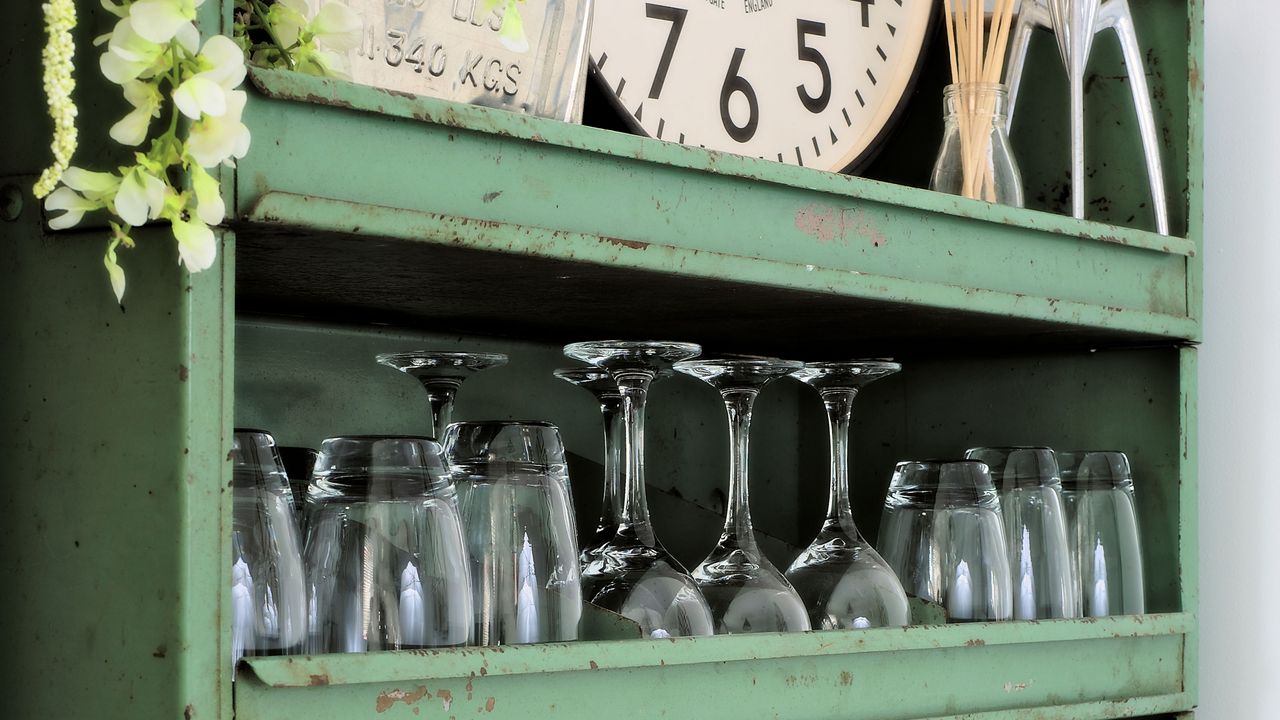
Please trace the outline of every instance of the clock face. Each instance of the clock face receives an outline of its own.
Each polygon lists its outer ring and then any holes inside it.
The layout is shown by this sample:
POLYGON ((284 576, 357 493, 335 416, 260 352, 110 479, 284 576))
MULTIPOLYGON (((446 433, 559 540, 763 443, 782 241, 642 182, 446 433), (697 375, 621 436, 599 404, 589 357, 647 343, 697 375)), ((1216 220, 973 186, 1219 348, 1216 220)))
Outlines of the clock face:
POLYGON ((655 138, 827 170, 844 170, 864 157, 893 118, 916 73, 934 4, 933 0, 815 0, 785 2, 781 0, 604 0, 595 3, 590 58, 597 77, 636 130, 655 138))

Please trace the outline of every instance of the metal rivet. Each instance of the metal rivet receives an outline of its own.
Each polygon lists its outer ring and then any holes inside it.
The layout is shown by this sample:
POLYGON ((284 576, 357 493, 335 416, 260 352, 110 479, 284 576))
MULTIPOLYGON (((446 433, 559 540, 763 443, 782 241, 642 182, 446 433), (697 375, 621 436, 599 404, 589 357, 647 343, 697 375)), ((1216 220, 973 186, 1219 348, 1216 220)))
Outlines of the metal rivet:
POLYGON ((19 187, 13 184, 7 184, 0 188, 0 217, 7 222, 11 222, 15 221, 20 217, 23 207, 23 195, 19 187))

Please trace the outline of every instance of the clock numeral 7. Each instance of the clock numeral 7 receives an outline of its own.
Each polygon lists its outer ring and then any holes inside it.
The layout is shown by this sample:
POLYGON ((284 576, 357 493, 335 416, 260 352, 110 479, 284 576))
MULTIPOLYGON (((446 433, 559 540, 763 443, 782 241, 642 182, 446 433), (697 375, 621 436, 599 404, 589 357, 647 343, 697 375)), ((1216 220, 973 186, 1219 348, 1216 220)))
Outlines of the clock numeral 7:
POLYGON ((803 84, 795 86, 800 100, 807 110, 815 114, 821 113, 828 106, 831 96, 831 76, 829 67, 825 59, 817 49, 807 45, 807 36, 812 35, 826 37, 825 24, 820 22, 797 19, 797 37, 798 59, 816 65, 820 71, 822 84, 820 93, 816 96, 811 96, 803 84))
POLYGON ((686 9, 646 3, 646 17, 670 22, 671 26, 648 96, 652 100, 660 96, 687 13, 686 9))

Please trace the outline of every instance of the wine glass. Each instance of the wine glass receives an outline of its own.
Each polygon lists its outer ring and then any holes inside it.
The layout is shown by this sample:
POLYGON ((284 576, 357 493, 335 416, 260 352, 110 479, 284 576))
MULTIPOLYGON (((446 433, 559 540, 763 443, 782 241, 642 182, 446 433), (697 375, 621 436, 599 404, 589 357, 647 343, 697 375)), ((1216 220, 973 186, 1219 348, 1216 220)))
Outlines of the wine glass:
POLYGON ((397 369, 418 379, 427 392, 432 414, 431 438, 439 438, 450 423, 454 399, 461 384, 474 373, 504 365, 509 361, 505 354, 495 353, 432 351, 410 351, 406 352, 380 354, 375 357, 378 363, 397 369))
POLYGON ((473 606, 468 563, 453 485, 444 466, 440 445, 429 438, 368 436, 331 438, 323 441, 307 497, 307 537, 305 552, 309 586, 308 653, 356 652, 465 645, 471 636, 473 606))
POLYGON ((315 449, 295 446, 277 446, 278 451, 285 470, 294 500, 294 505, 301 519, 301 511, 304 506, 308 487, 318 453, 315 449))
POLYGON ((636 621, 645 636, 657 638, 714 634, 714 623, 710 609, 687 570, 657 541, 650 520, 644 481, 644 413, 649 385, 657 372, 675 362, 698 355, 701 349, 697 344, 653 341, 600 341, 569 344, 563 349, 567 356, 610 371, 622 396, 624 447, 622 510, 616 534, 582 572, 584 597, 596 605, 636 621))
POLYGON ((1061 452, 1063 498, 1067 509, 1068 533, 1079 581, 1080 610, 1084 617, 1145 613, 1145 590, 1141 542, 1136 510, 1131 467, 1126 454, 1115 451, 1080 452, 1061 452))
POLYGON ((714 549, 693 572, 693 576, 712 610, 718 634, 766 632, 809 631, 811 627, 805 604, 788 581, 771 563, 757 544, 750 515, 748 478, 749 436, 752 406, 758 394, 768 382, 801 369, 802 362, 771 359, 689 360, 675 363, 674 369, 702 380, 720 392, 727 410, 730 441, 729 503, 723 532, 714 549))
POLYGON ((306 631, 306 586, 292 494, 274 440, 270 434, 254 430, 235 430, 231 452, 233 503, 232 532, 232 645, 233 665, 243 656, 287 654, 301 650, 306 631))
POLYGON ((901 370, 900 364, 884 361, 811 362, 791 375, 817 390, 826 408, 830 436, 831 474, 827 515, 816 538, 793 562, 785 574, 806 604, 814 629, 850 629, 908 625, 909 605, 900 581, 874 548, 861 535, 852 517, 848 471, 849 432, 852 403, 863 386, 901 370))
POLYGON ((907 593, 943 605, 950 621, 1006 620, 1012 616, 1012 593, 1006 541, 999 500, 986 465, 976 460, 901 462, 896 467, 885 503, 877 546, 890 567, 902 581, 907 593))
POLYGON ((1062 502, 1058 465, 1054 452, 1046 447, 988 447, 967 450, 966 458, 986 463, 999 490, 1008 547, 1014 597, 1013 618, 1019 620, 1078 617, 1080 613, 1071 551, 1068 543, 1066 517, 1062 502))
POLYGON ((556 427, 547 422, 454 422, 446 432, 445 449, 458 493, 458 503, 469 556, 475 619, 474 641, 484 646, 577 640, 582 606, 577 540, 563 447, 556 427))
POLYGON ((591 392, 600 405, 604 438, 604 477, 601 515, 593 536, 581 549, 580 562, 583 568, 600 555, 600 551, 616 534, 622 510, 622 494, 620 476, 621 448, 619 442, 622 429, 622 401, 618 386, 607 370, 589 367, 564 368, 553 371, 556 377, 591 392))

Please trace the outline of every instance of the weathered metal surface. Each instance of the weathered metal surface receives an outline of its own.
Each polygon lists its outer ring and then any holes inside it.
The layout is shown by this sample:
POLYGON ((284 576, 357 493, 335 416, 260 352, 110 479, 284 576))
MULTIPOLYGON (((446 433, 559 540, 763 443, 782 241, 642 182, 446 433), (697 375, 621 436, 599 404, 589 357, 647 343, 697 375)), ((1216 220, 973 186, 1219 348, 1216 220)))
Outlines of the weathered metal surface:
POLYGON ((646 717, 697 718, 767 717, 824 718, 946 717, 960 714, 1012 718, 1033 708, 1051 718, 1073 710, 1076 718, 1118 716, 1189 708, 1182 692, 1182 635, 1190 618, 1177 614, 1078 621, 978 624, 846 632, 754 635, 389 653, 373 656, 329 656, 253 659, 242 666, 237 688, 238 719, 278 717, 285 710, 304 713, 325 708, 318 716, 355 718, 447 716, 592 718, 608 707, 642 708, 646 717))
MULTIPOLYGON (((908 188, 710 152, 476 108, 444 105, 378 94, 375 89, 260 72, 255 81, 277 94, 298 98, 321 96, 355 107, 376 107, 464 127, 457 129, 392 116, 340 111, 253 95, 245 117, 254 131, 278 139, 270 152, 245 160, 238 176, 238 214, 246 217, 265 193, 282 192, 354 202, 362 209, 377 206, 616 239, 622 247, 662 246, 710 254, 717 266, 737 258, 787 263, 805 272, 807 266, 864 277, 864 283, 911 284, 910 302, 968 308, 971 300, 954 296, 956 287, 1006 295, 997 312, 1052 319, 1052 309, 1022 306, 1022 296, 1182 318, 1186 316, 1185 277, 1192 242, 1024 210, 1005 208, 908 188), (431 158, 422 168, 405 158, 431 158), (313 149, 327 142, 323 155, 313 149)), ((629 263, 660 268, 659 259, 638 253, 629 263)), ((720 277, 732 278, 737 268, 719 267, 720 277)), ((401 229, 412 228, 415 216, 403 216, 401 229)))

